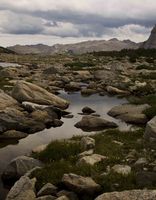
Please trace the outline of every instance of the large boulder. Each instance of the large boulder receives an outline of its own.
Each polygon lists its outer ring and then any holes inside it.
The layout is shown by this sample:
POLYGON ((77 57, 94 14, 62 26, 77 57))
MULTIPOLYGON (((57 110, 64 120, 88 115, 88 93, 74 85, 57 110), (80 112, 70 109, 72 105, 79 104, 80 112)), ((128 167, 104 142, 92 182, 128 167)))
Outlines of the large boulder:
POLYGON ((83 116, 82 120, 75 124, 76 129, 77 128, 80 128, 85 131, 95 131, 102 130, 106 128, 115 128, 118 126, 113 122, 111 122, 107 120, 97 117, 93 116, 90 116, 86 115, 88 116, 83 116))
POLYGON ((6 168, 2 175, 3 180, 6 181, 6 180, 10 180, 14 179, 14 180, 18 179, 22 176, 24 175, 29 171, 36 167, 41 167, 44 165, 38 160, 30 157, 24 156, 20 156, 16 158, 11 161, 6 168))
POLYGON ((156 190, 128 190, 130 191, 115 192, 105 193, 97 197, 95 200, 152 200, 156 199, 156 190))
POLYGON ((68 107, 69 104, 70 103, 65 100, 51 93, 50 93, 46 90, 34 84, 28 82, 22 81, 18 81, 14 87, 12 91, 12 95, 17 101, 21 102, 26 101, 43 105, 51 105, 64 109, 68 107))
POLYGON ((46 126, 45 126, 44 122, 41 122, 37 121, 34 119, 27 117, 24 113, 19 110, 15 108, 11 108, 9 107, 2 111, 0 111, 0 133, 7 132, 5 131, 11 130, 15 130, 28 133, 34 133, 38 131, 44 130, 46 126))
POLYGON ((13 107, 18 106, 18 102, 10 96, 7 94, 2 90, 0 90, 0 110, 3 110, 7 108, 8 107, 13 107))
POLYGON ((97 192, 101 189, 100 185, 99 185, 90 177, 85 177, 70 173, 71 174, 64 174, 63 178, 62 179, 62 183, 70 190, 79 194, 85 194, 83 193, 91 195, 97 192))
POLYGON ((14 185, 9 192, 6 198, 6 200, 36 200, 36 196, 34 190, 35 192, 35 187, 36 179, 30 179, 26 176, 22 176, 14 185))
POLYGON ((148 120, 145 114, 143 114, 143 110, 144 112, 147 108, 151 107, 147 104, 138 105, 128 104, 123 104, 125 105, 121 105, 113 107, 108 113, 110 116, 118 118, 128 123, 139 124, 145 124, 148 120))

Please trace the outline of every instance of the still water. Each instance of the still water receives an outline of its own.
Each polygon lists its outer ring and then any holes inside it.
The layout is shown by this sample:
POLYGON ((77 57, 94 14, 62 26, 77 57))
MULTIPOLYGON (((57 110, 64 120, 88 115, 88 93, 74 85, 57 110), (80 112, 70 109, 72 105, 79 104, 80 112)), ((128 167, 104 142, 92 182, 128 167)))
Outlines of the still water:
MULTIPOLYGON (((34 134, 13 143, 5 143, 5 144, 0 141, 0 174, 2 173, 8 163, 14 158, 21 155, 28 155, 34 147, 35 147, 42 144, 46 144, 53 140, 60 139, 70 138, 75 135, 82 135, 91 134, 94 132, 90 133, 84 132, 80 129, 75 128, 74 126, 77 122, 81 120, 82 116, 82 115, 79 114, 84 106, 88 106, 95 110, 97 114, 99 114, 105 119, 115 122, 119 125, 119 129, 122 130, 128 130, 132 127, 131 126, 119 120, 113 118, 107 115, 107 112, 113 107, 127 102, 127 100, 123 98, 121 100, 121 98, 106 96, 93 95, 89 97, 82 97, 80 93, 73 93, 69 95, 65 92, 61 92, 60 96, 70 101, 70 105, 68 109, 74 116, 73 118, 69 119, 63 118, 61 119, 64 123, 61 127, 48 129, 45 130, 34 134)), ((8 191, 4 189, 0 180, 0 200, 4 199, 5 194, 8 191)))

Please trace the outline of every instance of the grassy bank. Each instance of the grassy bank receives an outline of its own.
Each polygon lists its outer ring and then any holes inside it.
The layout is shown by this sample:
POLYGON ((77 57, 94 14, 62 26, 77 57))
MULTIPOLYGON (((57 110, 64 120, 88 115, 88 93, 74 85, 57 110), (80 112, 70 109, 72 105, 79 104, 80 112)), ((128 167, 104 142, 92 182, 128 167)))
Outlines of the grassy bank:
POLYGON ((112 172, 105 174, 109 165, 110 169, 114 164, 128 164, 126 157, 131 150, 134 149, 143 156, 142 149, 143 151, 143 144, 137 141, 141 139, 144 131, 145 130, 141 129, 136 131, 131 132, 121 132, 117 130, 109 130, 95 135, 91 137, 95 139, 96 144, 95 153, 103 155, 108 157, 108 159, 93 166, 85 165, 80 166, 76 165, 78 159, 78 155, 81 151, 80 144, 79 142, 81 138, 79 137, 75 137, 70 140, 60 141, 54 141, 49 144, 46 150, 40 153, 32 155, 36 158, 39 159, 45 163, 45 168, 41 169, 34 172, 33 176, 37 177, 37 190, 41 188, 45 183, 50 182, 60 187, 60 182, 62 177, 64 173, 75 173, 79 175, 86 176, 90 176, 98 183, 102 186, 104 192, 108 191, 119 190, 133 189, 138 187, 135 180, 135 172, 133 169, 131 174, 126 177, 112 172), (116 183, 119 183, 116 189, 116 183))

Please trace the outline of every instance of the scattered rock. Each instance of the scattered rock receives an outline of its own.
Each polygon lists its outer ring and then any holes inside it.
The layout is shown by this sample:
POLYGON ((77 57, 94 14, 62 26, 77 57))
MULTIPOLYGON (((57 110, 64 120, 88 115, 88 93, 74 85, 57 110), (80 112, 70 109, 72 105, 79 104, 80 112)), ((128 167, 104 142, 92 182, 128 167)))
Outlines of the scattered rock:
POLYGON ((95 146, 95 140, 93 138, 89 137, 83 137, 80 142, 81 149, 85 150, 89 150, 94 148, 95 146))
POLYGON ((78 154, 78 157, 81 158, 85 156, 89 156, 93 154, 94 150, 92 149, 90 149, 90 150, 82 152, 83 153, 78 154))
POLYGON ((153 139, 151 138, 156 139, 156 116, 153 118, 147 123, 144 135, 144 138, 148 141, 150 141, 150 139, 153 139))
POLYGON ((35 192, 35 187, 36 179, 30 179, 26 176, 22 176, 14 185, 9 192, 6 198, 6 200, 36 200, 36 196, 34 190, 35 192))
POLYGON ((77 163, 79 165, 84 165, 85 164, 93 166, 95 164, 107 159, 107 157, 97 154, 93 154, 89 156, 85 156, 79 159, 77 163))
POLYGON ((48 183, 44 185, 37 194, 37 196, 52 195, 56 195, 57 191, 57 187, 50 183, 48 183))
POLYGON ((58 197, 65 196, 69 198, 71 200, 78 200, 78 199, 77 195, 73 192, 65 190, 63 190, 57 193, 57 195, 58 197))
POLYGON ((65 90, 70 91, 79 91, 81 88, 80 84, 76 82, 71 82, 65 85, 65 90))
POLYGON ((69 173, 71 174, 64 174, 63 178, 62 179, 62 183, 70 190, 79 194, 83 194, 84 193, 92 195, 97 192, 101 189, 100 185, 99 185, 96 183, 95 182, 91 177, 87 177, 79 176, 75 174, 69 173))
POLYGON ((30 170, 36 167, 41 167, 43 166, 41 162, 38 160, 30 157, 24 156, 20 156, 12 160, 6 168, 2 175, 3 180, 6 181, 4 180, 9 180, 14 179, 14 180, 18 179, 22 176, 24 175, 30 170))
POLYGON ((51 105, 64 109, 68 107, 69 103, 65 100, 51 93, 50 93, 44 89, 34 84, 28 82, 22 81, 18 81, 14 87, 12 92, 12 96, 18 101, 21 102, 26 101, 43 105, 51 105))
POLYGON ((115 192, 105 193, 97 197, 95 200, 154 200, 156 197, 156 190, 128 190, 130 191, 115 192))
POLYGON ((106 89, 108 93, 113 94, 125 95, 129 95, 130 93, 128 91, 122 90, 112 86, 107 86, 106 89))
POLYGON ((83 108, 82 111, 84 114, 90 114, 95 113, 95 111, 89 107, 87 107, 87 106, 83 108))
POLYGON ((26 137, 29 135, 26 133, 14 130, 9 130, 1 134, 0 135, 0 139, 21 139, 26 137))
POLYGON ((126 176, 130 174, 131 172, 131 167, 127 165, 114 165, 112 168, 113 171, 119 174, 125 175, 126 176))
POLYGON ((148 163, 147 159, 143 157, 144 158, 140 158, 135 162, 134 166, 135 168, 139 168, 139 169, 144 167, 144 166, 148 164, 148 163))
POLYGON ((75 125, 76 128, 80 128, 84 131, 98 131, 108 128, 115 128, 118 126, 113 122, 111 122, 101 118, 100 117, 90 116, 86 115, 88 116, 83 116, 82 120, 79 122, 75 124, 75 125))
POLYGON ((81 93, 83 96, 89 96, 93 94, 97 93, 97 91, 93 89, 82 88, 81 93))
POLYGON ((0 90, 0 110, 3 110, 9 107, 17 107, 18 106, 18 102, 10 96, 7 94, 2 90, 0 90))
POLYGON ((126 122, 128 123, 141 124, 145 124, 148 120, 145 114, 143 114, 143 110, 144 112, 147 108, 151 107, 147 104, 139 105, 127 104, 123 104, 125 105, 121 105, 113 107, 108 113, 110 116, 115 117, 121 119, 126 122))

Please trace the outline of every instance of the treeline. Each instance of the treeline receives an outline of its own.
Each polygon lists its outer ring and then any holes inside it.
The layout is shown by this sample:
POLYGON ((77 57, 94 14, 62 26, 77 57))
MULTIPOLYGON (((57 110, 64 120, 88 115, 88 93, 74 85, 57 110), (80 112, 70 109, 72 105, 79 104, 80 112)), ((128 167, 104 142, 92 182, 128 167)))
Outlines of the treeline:
POLYGON ((134 50, 130 49, 124 49, 120 51, 107 51, 93 52, 89 54, 91 54, 98 57, 103 56, 107 56, 121 58, 127 56, 128 56, 131 62, 135 62, 137 58, 141 57, 145 57, 150 60, 149 61, 149 63, 151 58, 151 63, 153 59, 156 59, 156 49, 140 49, 142 48, 134 50))

